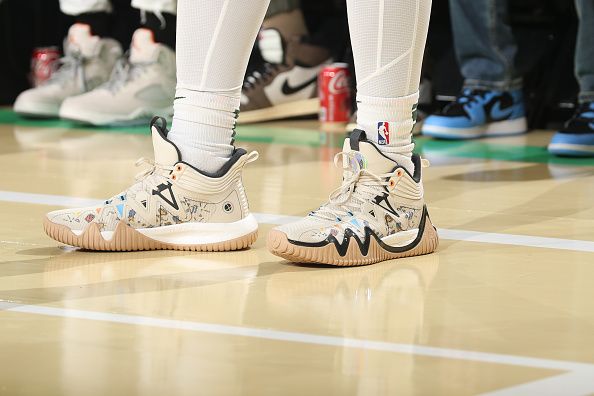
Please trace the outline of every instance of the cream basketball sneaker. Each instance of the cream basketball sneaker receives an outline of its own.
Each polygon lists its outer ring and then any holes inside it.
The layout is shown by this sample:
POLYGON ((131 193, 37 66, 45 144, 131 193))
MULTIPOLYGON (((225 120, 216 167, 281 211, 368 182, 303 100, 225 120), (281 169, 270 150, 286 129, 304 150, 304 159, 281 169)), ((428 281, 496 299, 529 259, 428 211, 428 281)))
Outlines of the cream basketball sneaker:
POLYGON ((61 106, 60 113, 60 118, 96 125, 117 125, 142 124, 150 121, 154 114, 168 118, 173 112, 173 100, 175 95, 176 77, 175 52, 166 46, 155 42, 151 31, 141 27, 134 33, 129 55, 119 61, 109 81, 105 84, 88 93, 66 99, 61 106))
POLYGON ((61 67, 53 75, 51 79, 38 87, 27 90, 21 93, 16 100, 14 106, 14 111, 21 115, 31 117, 58 117, 60 108, 64 100, 69 97, 87 92, 106 82, 109 78, 117 61, 122 56, 122 49, 118 42, 114 40, 91 35, 90 27, 85 24, 75 24, 70 28, 68 36, 64 43, 65 55, 60 61, 61 67))
POLYGON ((268 234, 267 246, 272 253, 291 261, 309 263, 318 263, 341 266, 365 265, 391 259, 427 254, 435 251, 438 245, 437 231, 431 222, 424 202, 421 175, 422 161, 418 155, 413 155, 412 160, 416 168, 413 176, 392 160, 384 156, 374 144, 366 139, 363 131, 355 129, 350 139, 346 139, 343 151, 336 156, 335 162, 341 162, 344 169, 342 186, 332 193, 329 202, 311 213, 302 220, 275 228, 268 234))
POLYGON ((184 162, 177 148, 167 137, 166 121, 156 116, 151 125, 155 161, 142 159, 139 163, 147 162, 151 166, 139 175, 130 188, 95 207, 62 210, 49 213, 44 220, 44 229, 51 238, 66 244, 92 250, 117 251, 157 250, 161 249, 207 251, 227 251, 247 248, 257 239, 258 224, 248 208, 248 203, 242 180, 242 170, 245 165, 256 160, 259 153, 237 149, 224 167, 215 174, 207 175, 184 162))

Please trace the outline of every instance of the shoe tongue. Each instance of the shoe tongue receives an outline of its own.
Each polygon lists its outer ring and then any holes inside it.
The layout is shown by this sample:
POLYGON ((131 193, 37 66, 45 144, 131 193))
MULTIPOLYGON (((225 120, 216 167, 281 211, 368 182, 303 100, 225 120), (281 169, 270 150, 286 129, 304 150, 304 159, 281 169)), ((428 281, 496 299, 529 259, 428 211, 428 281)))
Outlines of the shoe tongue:
POLYGON ((100 40, 100 36, 93 36, 91 33, 91 29, 89 25, 80 23, 76 23, 70 27, 69 32, 67 37, 66 50, 67 53, 75 52, 79 52, 86 58, 94 56, 97 52, 100 40))
POLYGON ((374 144, 368 141, 359 141, 358 148, 357 150, 357 145, 351 145, 351 140, 348 138, 344 141, 343 152, 354 152, 355 154, 356 163, 346 164, 355 171, 359 169, 366 169, 377 175, 392 172, 398 165, 396 162, 382 155, 374 144))
POLYGON ((266 29, 261 31, 258 37, 258 44, 262 57, 266 62, 274 64, 280 64, 284 63, 284 50, 282 37, 279 31, 275 29, 266 29))
POLYGON ((151 128, 155 163, 163 165, 173 165, 181 161, 181 156, 177 148, 171 141, 167 140, 162 130, 157 127, 159 126, 153 125, 151 128))
POLYGON ((132 37, 130 55, 130 63, 148 63, 154 61, 158 55, 159 44, 154 41, 154 36, 151 30, 145 28, 141 28, 136 30, 132 37))

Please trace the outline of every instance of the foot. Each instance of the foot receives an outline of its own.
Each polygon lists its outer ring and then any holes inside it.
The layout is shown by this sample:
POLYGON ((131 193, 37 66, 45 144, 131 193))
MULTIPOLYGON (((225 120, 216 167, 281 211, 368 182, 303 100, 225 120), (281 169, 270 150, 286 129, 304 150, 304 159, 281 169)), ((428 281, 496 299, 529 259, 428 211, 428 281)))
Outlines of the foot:
POLYGON ((60 108, 64 100, 70 96, 79 95, 93 89, 107 81, 117 60, 121 57, 122 51, 120 45, 114 40, 91 35, 90 26, 82 24, 75 24, 70 28, 69 33, 64 45, 66 55, 60 60, 61 66, 50 79, 40 86, 22 92, 18 97, 14 105, 14 112, 26 117, 49 118, 58 117, 60 108))
POLYGON ((521 134, 526 133, 527 129, 522 92, 519 90, 507 92, 465 89, 455 102, 445 107, 440 114, 431 116, 426 119, 422 128, 423 135, 445 139, 468 139, 521 134))
POLYGON ((336 160, 341 157, 344 170, 343 183, 330 197, 330 201, 300 221, 275 228, 269 233, 267 245, 273 254, 294 262, 317 263, 341 266, 350 266, 370 264, 386 260, 425 254, 435 251, 438 245, 438 235, 430 219, 424 202, 421 175, 421 158, 414 154, 412 159, 416 169, 413 176, 391 159, 385 157, 373 143, 366 140, 364 131, 356 130, 345 142, 343 152, 337 155, 336 160))
POLYGON ((594 101, 580 105, 572 118, 566 123, 565 127, 554 135, 548 147, 549 152, 554 155, 576 157, 594 157, 594 101))
POLYGON ((315 114, 319 111, 319 104, 317 88, 318 75, 324 67, 332 62, 329 51, 324 48, 304 42, 301 37, 294 37, 286 42, 278 31, 274 29, 265 29, 260 34, 258 43, 264 62, 259 69, 247 76, 242 89, 240 123, 248 123, 306 115, 315 114))
POLYGON ((150 30, 141 28, 134 33, 129 57, 123 59, 117 64, 116 69, 107 83, 88 93, 66 99, 60 108, 60 117, 66 119, 94 125, 121 125, 142 124, 149 121, 155 113, 166 118, 173 113, 172 103, 174 98, 176 81, 175 58, 175 53, 165 45, 154 42, 153 35, 150 30))
POLYGON ((155 118, 151 124, 152 136, 155 153, 155 161, 144 160, 152 166, 140 175, 131 187, 96 207, 62 210, 49 213, 44 220, 44 229, 51 238, 63 243, 91 250, 116 251, 161 250, 227 251, 246 248, 256 240, 258 227, 256 220, 249 212, 246 194, 241 179, 243 166, 256 160, 258 155, 255 151, 247 155, 245 150, 237 149, 227 164, 217 174, 207 175, 187 164, 180 157, 178 148, 168 139, 165 119, 155 118))

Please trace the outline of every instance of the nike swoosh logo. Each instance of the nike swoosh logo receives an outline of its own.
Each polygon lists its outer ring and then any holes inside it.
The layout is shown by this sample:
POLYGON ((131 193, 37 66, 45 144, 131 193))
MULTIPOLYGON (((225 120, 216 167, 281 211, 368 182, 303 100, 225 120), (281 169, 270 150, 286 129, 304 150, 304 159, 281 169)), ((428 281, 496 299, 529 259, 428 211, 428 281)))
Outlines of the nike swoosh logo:
POLYGON ((498 121, 506 119, 510 117, 513 112, 513 108, 511 108, 501 109, 501 103, 497 102, 493 107, 491 111, 491 118, 496 121, 498 121))
POLYGON ((282 89, 282 93, 285 95, 291 95, 296 93, 306 88, 313 83, 317 81, 318 77, 316 76, 311 79, 303 83, 296 86, 291 86, 289 83, 288 78, 283 84, 282 89))

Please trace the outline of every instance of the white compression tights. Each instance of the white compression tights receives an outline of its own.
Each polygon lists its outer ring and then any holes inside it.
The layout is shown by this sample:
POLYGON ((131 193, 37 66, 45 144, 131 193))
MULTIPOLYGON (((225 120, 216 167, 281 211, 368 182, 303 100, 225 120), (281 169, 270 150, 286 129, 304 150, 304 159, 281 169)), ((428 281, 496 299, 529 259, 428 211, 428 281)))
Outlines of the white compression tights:
POLYGON ((349 20, 357 81, 357 99, 358 105, 357 122, 360 128, 366 131, 368 139, 377 142, 383 153, 394 159, 412 173, 413 167, 410 157, 414 146, 412 142, 413 117, 418 100, 418 92, 424 51, 431 10, 431 0, 347 0, 349 20), (388 130, 388 137, 384 136, 386 126, 388 130))
POLYGON ((177 85, 173 124, 169 137, 179 148, 183 159, 201 170, 208 172, 217 172, 232 154, 235 122, 240 103, 241 89, 245 72, 251 51, 268 6, 270 0, 179 0, 178 5, 177 36, 177 85))
MULTIPOLYGON (((169 138, 178 145, 184 160, 207 172, 216 172, 232 154, 236 111, 239 107, 241 86, 251 50, 270 0, 178 0, 177 66, 178 85, 176 95, 174 121, 169 138)), ((417 102, 422 60, 430 14, 431 0, 347 0, 350 27, 358 84, 358 123, 367 133, 369 139, 379 143, 382 151, 411 171, 413 109, 417 102), (390 133, 385 140, 386 124, 390 133)))

